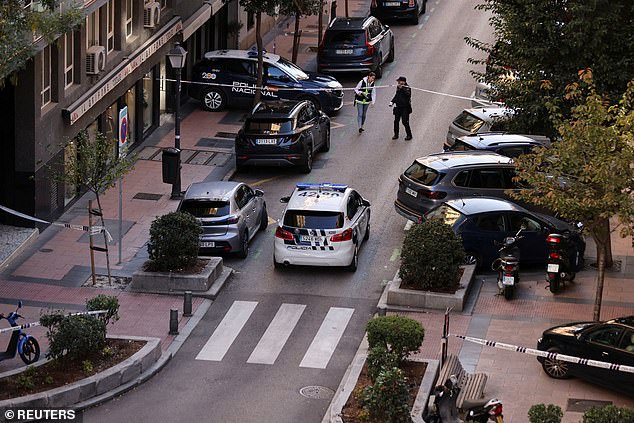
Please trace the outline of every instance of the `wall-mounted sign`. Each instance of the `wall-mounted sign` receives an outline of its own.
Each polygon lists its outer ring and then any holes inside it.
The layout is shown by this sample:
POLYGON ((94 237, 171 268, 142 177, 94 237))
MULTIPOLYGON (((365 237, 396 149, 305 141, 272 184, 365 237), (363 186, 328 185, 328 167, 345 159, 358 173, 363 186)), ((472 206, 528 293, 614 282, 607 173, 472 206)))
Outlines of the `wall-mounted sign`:
POLYGON ((118 150, 120 158, 125 156, 127 152, 128 148, 128 133, 129 129, 128 120, 128 107, 126 106, 119 111, 119 135, 118 150))

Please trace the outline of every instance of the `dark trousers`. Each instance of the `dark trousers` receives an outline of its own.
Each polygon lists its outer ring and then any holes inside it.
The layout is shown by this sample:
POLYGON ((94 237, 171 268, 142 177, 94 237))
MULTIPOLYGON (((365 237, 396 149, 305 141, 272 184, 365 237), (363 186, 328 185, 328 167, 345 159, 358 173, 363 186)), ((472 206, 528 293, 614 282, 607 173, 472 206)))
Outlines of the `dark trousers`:
POLYGON ((398 107, 395 107, 393 112, 394 114, 394 135, 397 136, 399 135, 399 125, 401 120, 405 128, 406 134, 408 137, 412 137, 411 129, 409 123, 409 117, 410 113, 402 108, 398 107))

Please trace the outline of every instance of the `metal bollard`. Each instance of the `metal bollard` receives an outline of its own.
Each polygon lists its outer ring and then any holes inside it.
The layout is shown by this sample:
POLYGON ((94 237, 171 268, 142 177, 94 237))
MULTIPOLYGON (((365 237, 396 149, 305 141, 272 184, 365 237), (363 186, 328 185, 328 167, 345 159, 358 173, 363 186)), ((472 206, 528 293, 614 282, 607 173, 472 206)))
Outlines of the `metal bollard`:
POLYGON ((178 310, 176 309, 170 309, 169 333, 171 335, 177 335, 179 334, 178 329, 178 310))
POLYGON ((191 317, 192 315, 192 292, 190 291, 185 291, 184 295, 183 316, 186 317, 191 317))

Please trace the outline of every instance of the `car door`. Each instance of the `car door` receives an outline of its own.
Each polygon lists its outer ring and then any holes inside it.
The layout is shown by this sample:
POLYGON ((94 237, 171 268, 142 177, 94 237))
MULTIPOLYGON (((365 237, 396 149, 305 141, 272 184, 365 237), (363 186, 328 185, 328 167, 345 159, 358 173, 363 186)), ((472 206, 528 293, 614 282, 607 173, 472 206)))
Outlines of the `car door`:
POLYGON ((226 83, 231 85, 230 94, 228 97, 228 103, 243 107, 247 107, 251 105, 255 94, 256 78, 254 65, 252 61, 241 59, 234 59, 226 58, 222 63, 225 74, 226 83))
POLYGON ((377 25, 378 25, 380 29, 381 45, 381 50, 383 53, 383 61, 386 61, 390 51, 391 47, 392 40, 390 34, 389 28, 377 21, 377 25))
POLYGON ((249 238, 254 234, 252 229, 253 225, 252 221, 253 217, 253 212, 252 207, 248 204, 249 200, 248 197, 247 186, 243 184, 238 187, 234 195, 235 204, 239 210, 239 214, 240 218, 244 220, 244 229, 247 229, 249 233, 249 238))
POLYGON ((346 204, 346 218, 349 222, 348 223, 349 227, 352 228, 354 234, 356 234, 356 238, 352 238, 357 242, 358 246, 363 238, 365 227, 361 224, 362 216, 360 205, 359 196, 355 191, 351 191, 346 204))
MULTIPOLYGON (((625 331, 623 326, 611 324, 604 324, 593 328, 583 333, 575 344, 574 349, 570 355, 576 356, 593 360, 618 364, 626 364, 621 362, 623 358, 618 348, 622 341, 623 335, 625 331)), ((600 383, 606 379, 611 381, 622 380, 623 376, 618 372, 591 366, 576 366, 575 373, 579 376, 600 383)))
POLYGON ((258 208, 258 199, 253 189, 246 185, 242 186, 244 193, 245 211, 248 216, 248 221, 249 233, 251 238, 254 236, 258 229, 261 212, 258 208))
POLYGON ((315 150, 316 141, 314 137, 313 130, 309 122, 309 116, 305 105, 298 113, 297 124, 298 128, 302 133, 303 142, 307 152, 309 148, 310 149, 315 150))
POLYGON ((506 225, 504 217, 502 213, 482 213, 469 216, 468 220, 460 226, 460 234, 463 239, 463 244, 466 252, 476 254, 485 266, 488 266, 494 259, 498 257, 498 251, 499 247, 495 243, 500 243, 506 235, 506 225))
MULTIPOLYGON (((634 367, 634 330, 629 329, 625 329, 622 339, 615 353, 618 364, 622 364, 634 367)), ((624 390, 631 394, 634 393, 634 374, 631 373, 619 372, 617 379, 624 390)))
POLYGON ((311 127, 312 132, 315 145, 315 149, 320 148, 323 143, 323 137, 322 130, 320 122, 320 114, 311 101, 306 106, 306 110, 308 122, 307 122, 311 127))
POLYGON ((526 262, 546 262, 548 253, 548 248, 546 242, 546 238, 548 231, 544 223, 532 216, 519 212, 509 212, 506 214, 507 222, 507 231, 506 236, 514 236, 523 225, 527 228, 520 233, 521 239, 515 244, 519 247, 521 261, 526 262))

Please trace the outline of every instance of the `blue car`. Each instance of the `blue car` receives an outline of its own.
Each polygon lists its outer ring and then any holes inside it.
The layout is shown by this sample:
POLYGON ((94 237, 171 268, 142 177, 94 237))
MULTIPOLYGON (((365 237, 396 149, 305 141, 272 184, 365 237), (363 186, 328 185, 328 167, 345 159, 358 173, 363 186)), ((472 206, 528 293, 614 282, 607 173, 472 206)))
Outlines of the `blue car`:
POLYGON ((548 256, 547 236, 551 233, 570 233, 571 250, 568 257, 575 257, 575 273, 583 268, 583 257, 585 250, 585 241, 581 232, 577 227, 552 216, 529 211, 512 202, 497 198, 477 197, 475 198, 465 198, 448 201, 432 209, 424 215, 424 219, 439 218, 452 227, 455 233, 461 235, 466 255, 464 263, 479 266, 487 266, 498 257, 498 247, 495 242, 500 242, 506 237, 515 235, 523 224, 527 228, 521 232, 523 237, 517 243, 520 250, 520 259, 522 263, 546 263, 548 256))

